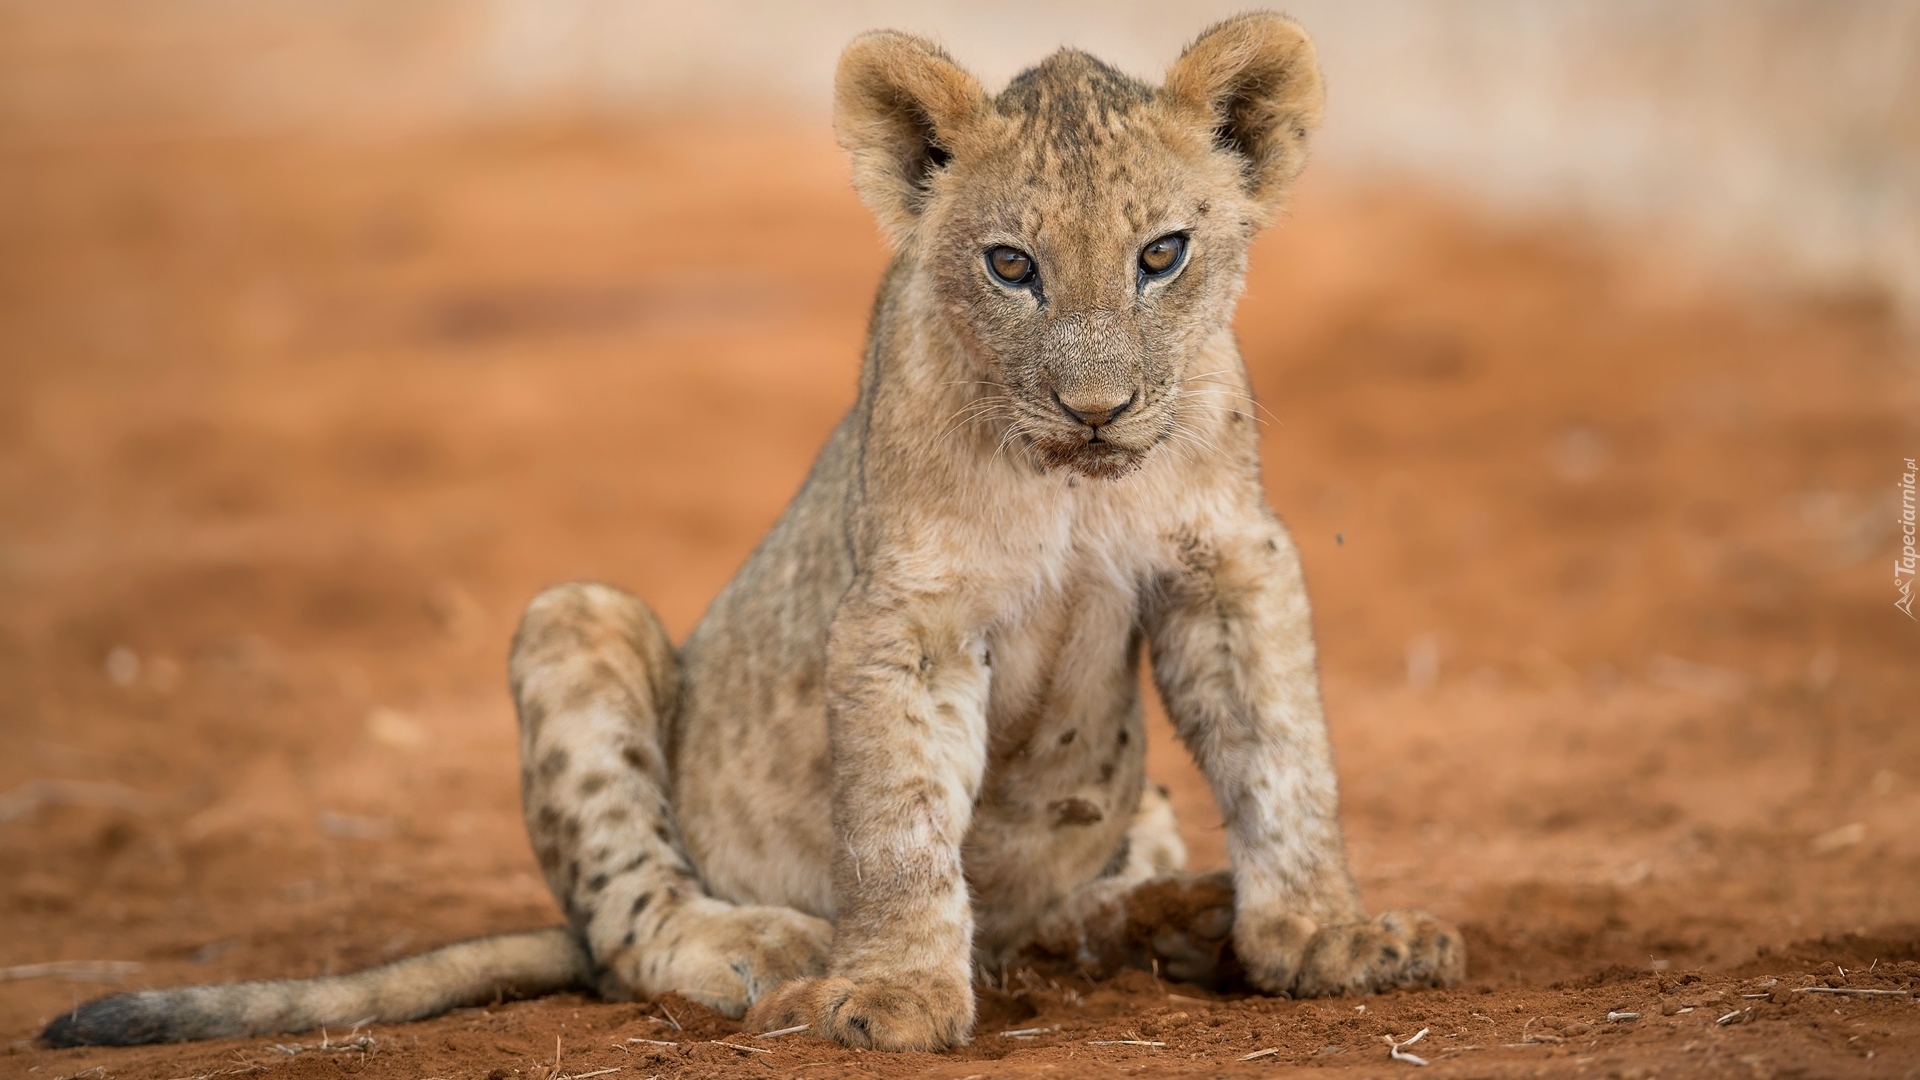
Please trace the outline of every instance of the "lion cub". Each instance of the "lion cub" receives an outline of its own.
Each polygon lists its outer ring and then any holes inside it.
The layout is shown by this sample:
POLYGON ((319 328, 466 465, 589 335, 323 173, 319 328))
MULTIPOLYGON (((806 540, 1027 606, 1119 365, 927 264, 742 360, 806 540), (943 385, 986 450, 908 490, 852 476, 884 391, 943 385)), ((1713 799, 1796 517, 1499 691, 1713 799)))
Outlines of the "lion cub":
POLYGON ((1226 935, 1248 980, 1269 992, 1314 996, 1458 981, 1465 961, 1457 932, 1420 913, 1366 917, 1345 862, 1297 550, 1264 501, 1246 373, 1229 326, 1254 234, 1277 213, 1321 115, 1322 89, 1312 44, 1292 21, 1250 14, 1212 28, 1188 48, 1156 89, 1075 51, 1059 51, 993 97, 934 45, 900 33, 870 33, 847 48, 836 76, 835 123, 861 193, 896 250, 874 312, 858 398, 780 521, 678 651, 642 602, 604 585, 562 585, 532 601, 512 647, 511 681, 521 720, 525 814, 540 864, 569 921, 566 929, 469 942, 351 977, 122 994, 58 1018, 45 1034, 55 1044, 189 1038, 422 1016, 460 1003, 590 982, 618 998, 677 990, 762 1029, 799 1025, 848 1045, 923 1051, 967 1041, 974 1023, 973 973, 1038 943, 1093 962, 1129 890, 1177 871, 1185 857, 1165 797, 1146 786, 1138 666, 1144 649, 1168 711, 1210 782, 1228 825, 1232 907, 1204 913, 1169 959, 1200 978, 1226 935))

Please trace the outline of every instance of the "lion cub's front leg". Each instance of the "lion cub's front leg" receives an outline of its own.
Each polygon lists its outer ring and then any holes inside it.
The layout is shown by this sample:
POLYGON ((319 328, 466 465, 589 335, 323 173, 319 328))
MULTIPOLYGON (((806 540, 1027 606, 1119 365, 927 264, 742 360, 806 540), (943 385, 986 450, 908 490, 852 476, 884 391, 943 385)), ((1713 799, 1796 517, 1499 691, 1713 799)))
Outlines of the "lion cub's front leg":
POLYGON ((1457 983, 1464 975, 1464 947, 1457 930, 1423 913, 1391 912, 1368 920, 1348 870, 1338 821, 1336 783, 1319 695, 1308 605, 1296 551, 1280 523, 1261 512, 1254 521, 1185 539, 1182 570, 1163 583, 1162 602, 1149 618, 1155 678, 1180 735, 1207 776, 1226 819, 1235 898, 1234 949, 1251 982, 1271 992, 1316 996, 1457 983))
POLYGON ((786 983, 748 1012, 748 1027, 763 1031, 800 1024, 846 1045, 891 1050, 937 1050, 968 1040, 975 1016, 970 974, 972 917, 960 852, 985 765, 988 670, 983 641, 949 626, 923 602, 879 595, 857 584, 837 615, 829 637, 827 687, 834 781, 836 939, 829 977, 786 983))

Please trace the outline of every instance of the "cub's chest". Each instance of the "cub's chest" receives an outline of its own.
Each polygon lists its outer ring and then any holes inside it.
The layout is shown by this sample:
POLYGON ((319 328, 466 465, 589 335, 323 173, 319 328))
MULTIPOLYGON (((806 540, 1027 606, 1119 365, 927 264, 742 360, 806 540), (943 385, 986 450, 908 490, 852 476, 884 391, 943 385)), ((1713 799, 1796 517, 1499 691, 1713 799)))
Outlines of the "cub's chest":
POLYGON ((1022 497, 1002 504, 966 541, 973 555, 969 578, 986 606, 978 612, 991 652, 994 702, 1023 700, 1059 678, 1097 666, 1125 665, 1125 647, 1137 624, 1142 594, 1156 577, 1177 562, 1182 510, 1160 477, 1146 476, 1139 483, 1103 484, 1058 482, 1021 492, 1022 497))
POLYGON ((1081 734, 1075 726, 1111 717, 1127 707, 1134 678, 1142 593, 1153 572, 1152 539, 1119 532, 1080 536, 1049 563, 1036 566, 1018 603, 1009 605, 987 629, 987 652, 991 677, 987 723, 998 748, 1037 737, 1044 727, 1071 745, 1081 734))
POLYGON ((988 634, 991 679, 987 710, 988 748, 986 773, 970 842, 969 874, 984 896, 1055 895, 1096 874, 1111 859, 1117 839, 1138 806, 1146 742, 1138 689, 1140 567, 1109 553, 1070 561, 1023 607, 988 634))

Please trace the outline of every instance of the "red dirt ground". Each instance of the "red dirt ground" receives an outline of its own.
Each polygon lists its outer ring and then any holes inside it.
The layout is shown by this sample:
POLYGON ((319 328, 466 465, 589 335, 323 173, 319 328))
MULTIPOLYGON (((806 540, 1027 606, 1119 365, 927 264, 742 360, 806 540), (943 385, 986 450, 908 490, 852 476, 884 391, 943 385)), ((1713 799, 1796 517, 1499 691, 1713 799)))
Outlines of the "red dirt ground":
MULTIPOLYGON (((1871 302, 1725 293, 1673 255, 1570 227, 1501 227, 1420 193, 1312 179, 1287 224, 1261 243, 1240 329, 1264 405, 1270 496, 1298 535, 1315 599, 1353 863, 1372 906, 1425 906, 1467 929, 1471 980, 1458 990, 1309 1003, 1210 993, 1136 973, 1100 984, 1029 974, 986 994, 976 1042, 942 1056, 855 1053, 804 1036, 757 1042, 686 1001, 607 1005, 573 994, 369 1030, 155 1048, 47 1051, 30 1040, 49 1016, 114 985, 18 968, 53 961, 125 961, 120 988, 344 971, 468 936, 558 922, 522 835, 503 651, 519 606, 544 583, 593 576, 645 595, 681 635, 775 516, 851 395, 865 314, 884 257, 820 124, 771 131, 716 124, 633 129, 557 124, 380 142, 314 135, 253 141, 0 148, 0 958, 0 1075, 42 1077, 425 1077, 934 1076, 1405 1074, 1384 1039, 1411 1037, 1436 1076, 1920 1076, 1920 1003, 1908 995, 1801 992, 1810 987, 1904 990, 1920 982, 1920 628, 1893 609, 1894 482, 1920 444, 1916 356, 1871 302)), ((1219 865, 1223 850, 1209 794, 1161 726, 1151 768, 1175 788, 1198 865, 1219 865)))

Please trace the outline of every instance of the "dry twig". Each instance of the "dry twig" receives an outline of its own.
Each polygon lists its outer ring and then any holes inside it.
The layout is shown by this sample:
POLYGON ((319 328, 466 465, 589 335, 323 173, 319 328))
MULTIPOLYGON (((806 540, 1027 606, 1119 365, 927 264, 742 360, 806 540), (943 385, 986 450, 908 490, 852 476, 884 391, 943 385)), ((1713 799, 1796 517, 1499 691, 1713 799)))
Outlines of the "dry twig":
POLYGON ((1529 1032, 1532 1023, 1536 1022, 1541 1018, 1535 1017, 1526 1022, 1523 1026, 1521 1045, 1530 1044, 1543 1044, 1556 1045, 1564 1042, 1564 1038, 1558 1035, 1546 1033, 1533 1034, 1529 1032))
POLYGON ((0 982, 38 978, 55 977, 78 981, 120 982, 125 976, 142 971, 142 963, 127 961, 53 961, 0 968, 0 982))
POLYGON ((195 1075, 172 1078, 172 1080, 210 1080, 214 1077, 245 1074, 255 1072, 266 1071, 267 1066, 254 1062, 245 1062, 235 1068, 220 1070, 214 1070, 195 1075))
POLYGON ((347 1040, 336 1042, 331 1040, 323 1027, 323 1038, 319 1044, 272 1044, 272 1049, 292 1057, 307 1051, 340 1052, 358 1051, 364 1053, 377 1049, 377 1042, 373 1037, 366 1035, 351 1035, 347 1040))
POLYGON ((757 1034, 753 1037, 759 1039, 772 1039, 804 1031, 809 1028, 810 1024, 801 1024, 757 1034))
POLYGON ((1419 1042, 1429 1033, 1429 1028, 1422 1028, 1412 1036, 1403 1041, 1396 1041, 1389 1035, 1382 1037, 1389 1045, 1391 1059, 1405 1062, 1417 1066, 1426 1066, 1430 1063, 1424 1058, 1405 1052, 1404 1048, 1419 1042))

